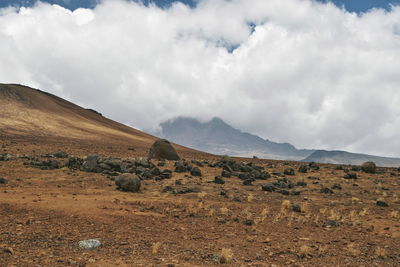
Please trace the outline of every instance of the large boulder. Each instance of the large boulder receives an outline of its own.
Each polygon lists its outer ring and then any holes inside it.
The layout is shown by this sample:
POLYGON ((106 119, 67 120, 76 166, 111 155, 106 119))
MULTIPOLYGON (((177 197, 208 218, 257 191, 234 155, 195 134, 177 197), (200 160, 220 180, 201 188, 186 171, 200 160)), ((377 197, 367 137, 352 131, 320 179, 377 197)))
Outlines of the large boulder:
POLYGON ((374 162, 370 161, 366 162, 365 162, 361 165, 361 169, 363 172, 370 173, 376 173, 376 164, 374 162))
POLYGON ((169 141, 165 139, 158 139, 151 147, 148 155, 148 159, 155 159, 164 160, 162 159, 169 160, 180 160, 180 158, 177 153, 176 151, 169 141))
POLYGON ((117 189, 121 191, 128 192, 140 192, 141 182, 137 175, 133 174, 125 173, 123 174, 122 174, 116 178, 115 183, 117 185, 117 189))

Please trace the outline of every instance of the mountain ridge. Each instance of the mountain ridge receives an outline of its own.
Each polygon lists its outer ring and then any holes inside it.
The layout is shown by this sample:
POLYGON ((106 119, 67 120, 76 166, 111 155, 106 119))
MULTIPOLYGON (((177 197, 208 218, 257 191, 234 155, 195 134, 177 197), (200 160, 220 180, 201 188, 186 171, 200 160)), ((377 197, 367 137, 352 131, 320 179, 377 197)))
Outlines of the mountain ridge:
POLYGON ((232 156, 245 156, 250 157, 254 156, 275 159, 281 159, 300 160, 310 155, 315 150, 301 150, 297 149, 292 145, 288 143, 277 143, 260 137, 234 128, 219 118, 215 117, 209 121, 203 123, 195 119, 187 117, 179 117, 174 119, 166 121, 160 124, 161 130, 158 134, 162 137, 195 149, 200 149, 207 152, 217 154, 228 154, 232 156))
POLYGON ((336 164, 359 165, 366 161, 374 161, 378 166, 387 167, 396 167, 400 166, 400 158, 382 157, 358 153, 353 153, 345 151, 333 151, 313 149, 298 149, 289 143, 279 143, 264 139, 256 135, 236 129, 219 118, 215 117, 207 122, 201 122, 196 119, 188 117, 176 117, 178 118, 168 120, 160 124, 161 130, 155 134, 179 144, 211 153, 222 155, 226 154, 231 156, 250 157, 256 156, 262 158, 282 160, 291 160, 307 162, 330 163, 336 164))

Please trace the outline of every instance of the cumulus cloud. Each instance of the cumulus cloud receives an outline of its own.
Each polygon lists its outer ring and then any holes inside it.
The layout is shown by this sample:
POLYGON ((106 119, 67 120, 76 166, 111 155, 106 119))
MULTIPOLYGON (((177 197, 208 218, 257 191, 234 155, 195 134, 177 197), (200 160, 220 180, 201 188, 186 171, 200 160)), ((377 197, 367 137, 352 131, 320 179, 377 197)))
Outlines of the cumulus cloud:
POLYGON ((400 8, 394 5, 390 11, 374 9, 362 14, 350 13, 332 4, 306 0, 201 0, 192 8, 178 2, 165 9, 153 5, 145 6, 139 3, 119 0, 105 0, 92 9, 78 9, 71 11, 58 6, 39 2, 32 8, 14 8, 0 9, 0 82, 24 83, 54 93, 84 106, 94 108, 111 118, 141 129, 156 128, 160 122, 180 115, 191 116, 205 120, 217 115, 236 127, 272 140, 291 143, 302 148, 346 149, 350 151, 392 156, 400 156, 400 142, 397 137, 400 127, 400 8))

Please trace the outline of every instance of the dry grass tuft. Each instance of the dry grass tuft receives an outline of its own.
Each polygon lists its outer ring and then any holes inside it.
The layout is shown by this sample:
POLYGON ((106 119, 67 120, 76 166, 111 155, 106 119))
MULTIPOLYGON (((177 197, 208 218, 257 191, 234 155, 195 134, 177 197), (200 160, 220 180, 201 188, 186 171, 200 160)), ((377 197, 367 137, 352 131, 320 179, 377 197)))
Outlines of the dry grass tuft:
POLYGON ((397 211, 393 211, 390 213, 390 217, 395 219, 399 218, 399 212, 397 211))
POLYGON ((386 255, 386 250, 380 247, 377 247, 375 251, 376 256, 381 259, 384 259, 385 258, 387 254, 386 255))
POLYGON ((312 257, 311 250, 312 252, 312 248, 306 245, 302 245, 300 248, 299 257, 303 258, 312 257))
POLYGON ((152 254, 154 255, 158 254, 160 248, 162 244, 161 242, 155 242, 157 243, 153 243, 152 248, 152 254))
POLYGON ((227 208, 225 207, 221 207, 223 208, 220 208, 220 214, 226 216, 228 216, 230 212, 231 211, 227 208))
POLYGON ((354 243, 351 243, 347 245, 347 248, 350 253, 353 257, 359 257, 361 253, 362 252, 358 249, 356 247, 354 243))
POLYGON ((219 260, 220 263, 223 264, 229 263, 231 262, 233 257, 233 254, 231 250, 232 249, 222 248, 219 260))
POLYGON ((289 210, 291 208, 291 204, 290 200, 284 200, 281 205, 282 209, 285 210, 289 210))
POLYGON ((252 202, 253 201, 255 197, 254 198, 254 194, 250 193, 247 197, 247 201, 250 202, 252 202))

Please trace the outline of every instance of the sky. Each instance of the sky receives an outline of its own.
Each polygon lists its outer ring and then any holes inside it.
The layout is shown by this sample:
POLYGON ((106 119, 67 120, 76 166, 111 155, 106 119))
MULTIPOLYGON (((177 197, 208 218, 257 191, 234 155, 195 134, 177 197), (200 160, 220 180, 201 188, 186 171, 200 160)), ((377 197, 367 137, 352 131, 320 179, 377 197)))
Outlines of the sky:
POLYGON ((201 0, 190 3, 159 1, 155 4, 118 0, 91 1, 53 0, 54 5, 45 2, 15 1, 0 1, 0 82, 24 84, 50 92, 83 106, 97 110, 110 118, 139 129, 157 129, 160 122, 179 116, 190 116, 205 121, 215 117, 220 117, 236 128, 279 142, 288 142, 299 148, 335 149, 386 156, 400 156, 400 51, 400 1, 338 1, 334 2, 303 0, 201 0))

